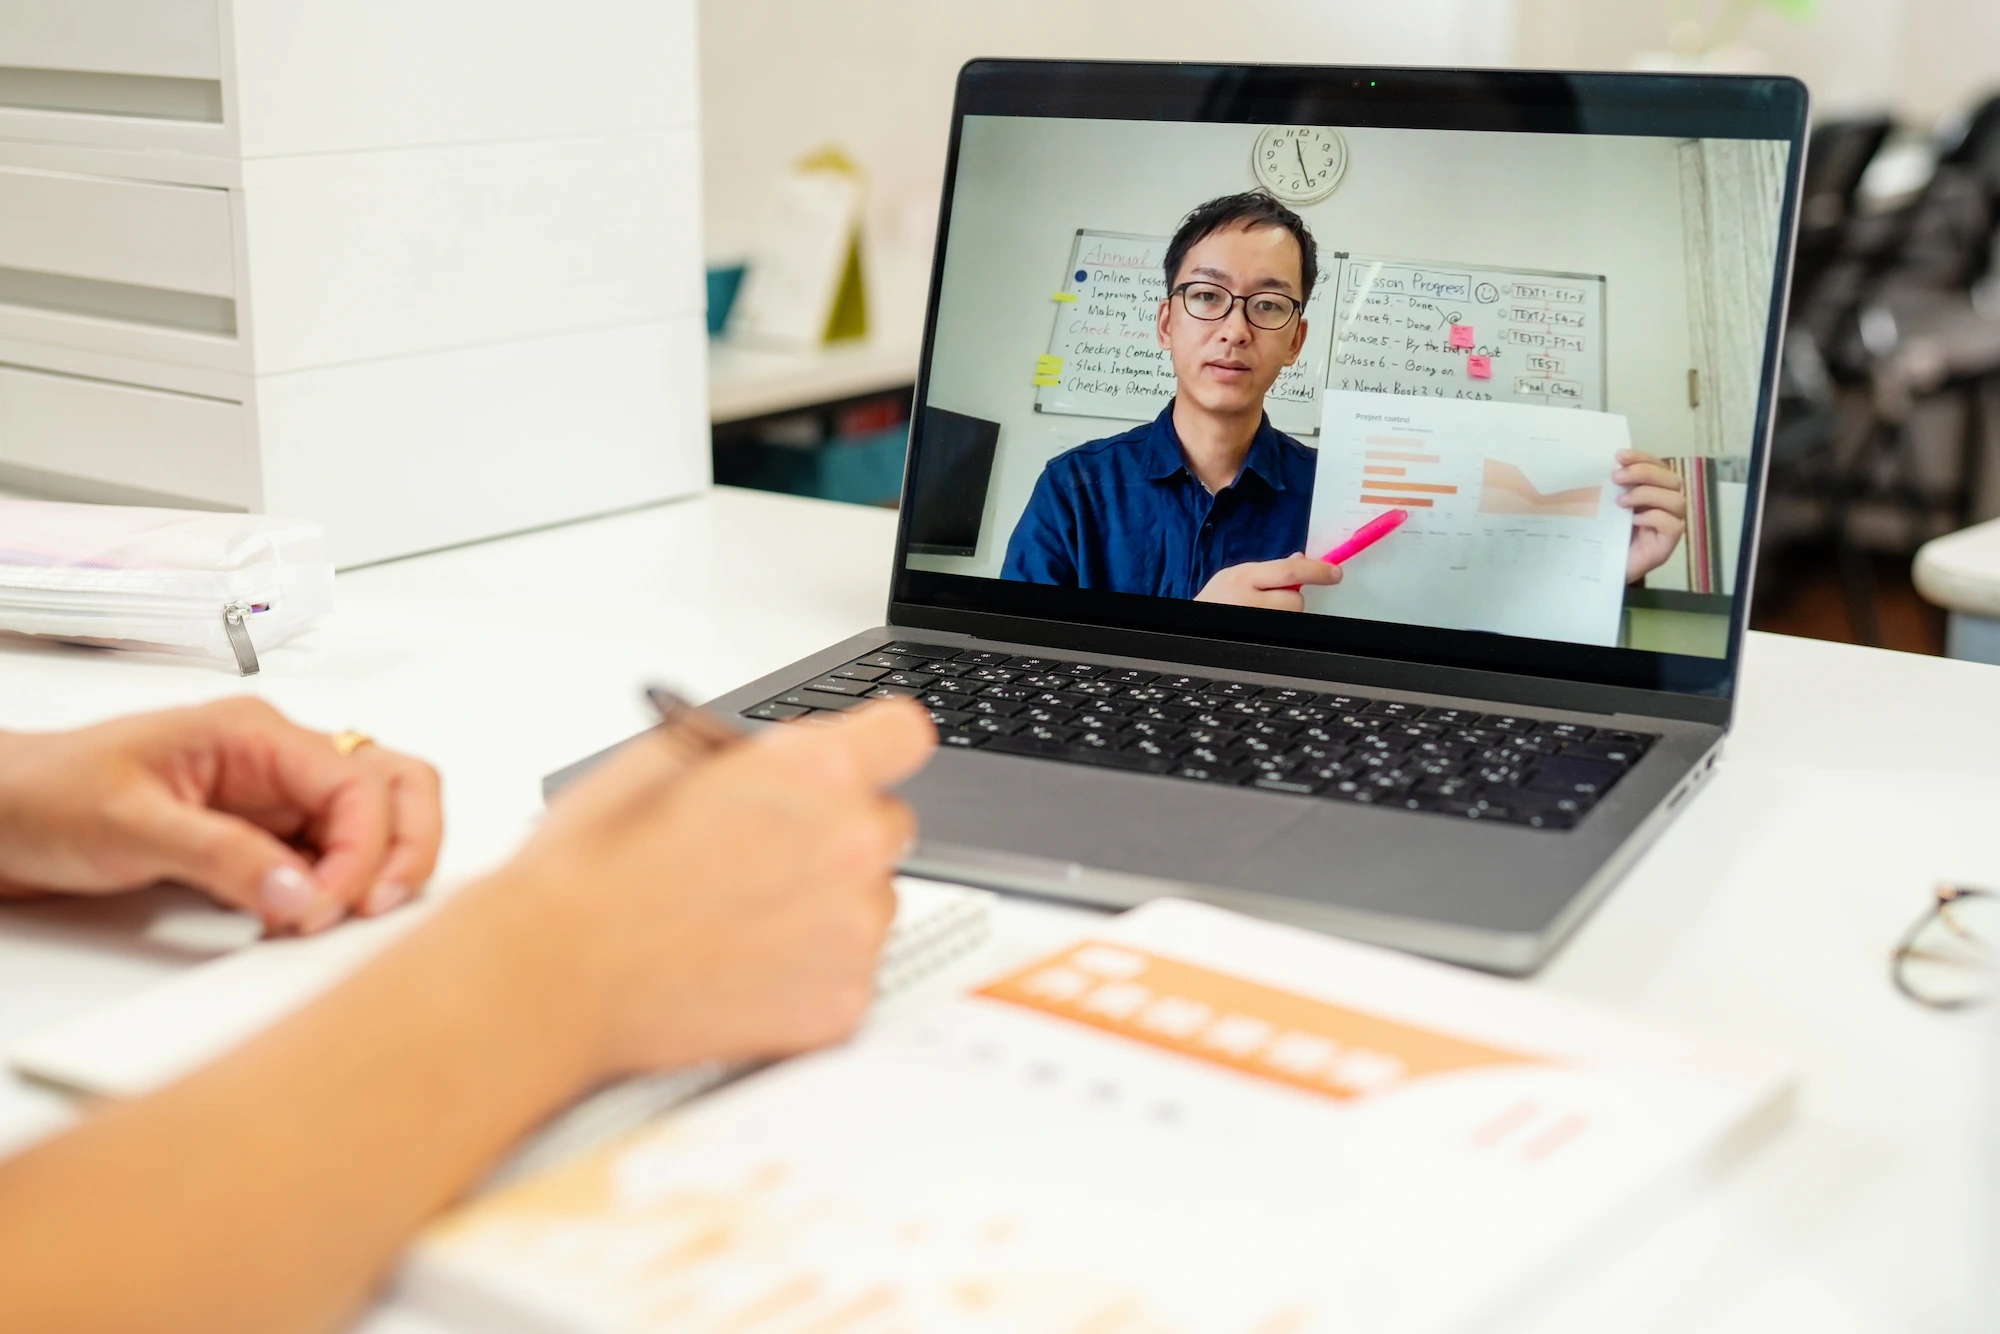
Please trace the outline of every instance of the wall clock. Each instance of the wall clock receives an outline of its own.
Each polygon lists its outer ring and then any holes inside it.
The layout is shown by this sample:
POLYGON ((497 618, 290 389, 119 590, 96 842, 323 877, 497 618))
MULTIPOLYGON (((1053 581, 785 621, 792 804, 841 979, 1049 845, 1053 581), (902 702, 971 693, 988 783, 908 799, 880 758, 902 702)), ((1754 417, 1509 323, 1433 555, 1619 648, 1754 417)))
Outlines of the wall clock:
POLYGON ((1253 171, 1258 182, 1272 195, 1288 204, 1312 204, 1329 197, 1340 184, 1349 161, 1346 140, 1334 129, 1290 126, 1269 126, 1258 135, 1253 151, 1253 171))

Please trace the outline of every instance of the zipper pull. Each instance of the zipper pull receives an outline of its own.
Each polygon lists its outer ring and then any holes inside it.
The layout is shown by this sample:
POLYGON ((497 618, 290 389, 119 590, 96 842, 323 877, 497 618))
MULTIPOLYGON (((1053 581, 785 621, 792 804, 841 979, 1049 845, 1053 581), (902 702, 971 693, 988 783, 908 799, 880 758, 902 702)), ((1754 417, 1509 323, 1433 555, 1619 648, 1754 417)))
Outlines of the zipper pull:
POLYGON ((247 601, 240 600, 225 604, 222 613, 225 632, 235 656, 241 676, 257 674, 260 670, 260 664, 246 624, 246 616, 257 609, 247 601))

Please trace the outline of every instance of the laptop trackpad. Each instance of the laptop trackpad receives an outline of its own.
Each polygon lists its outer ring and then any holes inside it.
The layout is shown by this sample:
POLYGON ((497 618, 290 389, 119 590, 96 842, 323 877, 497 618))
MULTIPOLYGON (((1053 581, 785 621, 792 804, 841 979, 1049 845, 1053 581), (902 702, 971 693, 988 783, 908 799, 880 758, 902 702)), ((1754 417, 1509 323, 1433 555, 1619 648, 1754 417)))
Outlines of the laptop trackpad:
POLYGON ((1264 794, 1187 782, 1163 782, 1157 777, 1001 755, 973 755, 945 750, 902 792, 918 812, 924 840, 1016 853, 1172 880, 1221 883, 1278 832, 1313 808, 1264 794))

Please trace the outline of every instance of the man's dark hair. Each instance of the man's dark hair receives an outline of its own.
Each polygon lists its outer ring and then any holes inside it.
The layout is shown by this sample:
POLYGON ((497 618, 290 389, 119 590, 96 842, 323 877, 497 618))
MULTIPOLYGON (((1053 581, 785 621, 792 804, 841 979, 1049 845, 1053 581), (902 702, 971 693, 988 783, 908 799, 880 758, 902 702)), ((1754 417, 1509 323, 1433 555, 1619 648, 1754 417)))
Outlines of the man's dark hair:
POLYGON ((1232 227, 1256 228, 1275 227, 1289 231, 1300 248, 1303 289, 1298 296, 1302 304, 1309 299, 1317 276, 1317 247, 1308 227, 1299 215, 1265 191, 1257 190, 1212 199, 1189 212, 1172 239, 1163 262, 1167 286, 1172 289, 1189 250, 1202 240, 1232 227))

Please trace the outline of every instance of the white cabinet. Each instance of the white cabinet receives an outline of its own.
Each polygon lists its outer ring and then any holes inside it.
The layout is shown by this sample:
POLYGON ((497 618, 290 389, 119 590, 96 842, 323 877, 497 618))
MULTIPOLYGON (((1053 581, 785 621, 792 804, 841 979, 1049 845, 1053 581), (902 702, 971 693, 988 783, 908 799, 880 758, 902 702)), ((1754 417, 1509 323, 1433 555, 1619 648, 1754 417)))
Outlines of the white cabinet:
POLYGON ((0 365, 0 461, 30 470, 235 509, 250 509, 256 499, 245 410, 242 403, 0 365))
POLYGON ((0 21, 0 66, 189 79, 220 80, 222 67, 217 0, 6 0, 4 21, 0 21))
POLYGON ((359 563, 686 493, 708 482, 694 0, 574 0, 555 11, 539 0, 351 0, 335 7, 284 0, 7 0, 0 26, 0 485, 12 470, 38 490, 289 512, 325 521, 340 564, 359 563))
POLYGON ((698 133, 686 128, 589 137, 253 161, 245 165, 244 205, 250 282, 256 295, 257 370, 281 371, 370 357, 418 352, 703 312, 699 199, 698 133))
POLYGON ((564 135, 586 135, 669 125, 692 126, 699 120, 694 52, 695 0, 341 0, 232 0, 238 72, 234 86, 245 157, 564 135))
POLYGON ((135 286, 231 297, 236 291, 230 200, 227 190, 0 166, 0 266, 135 286))

